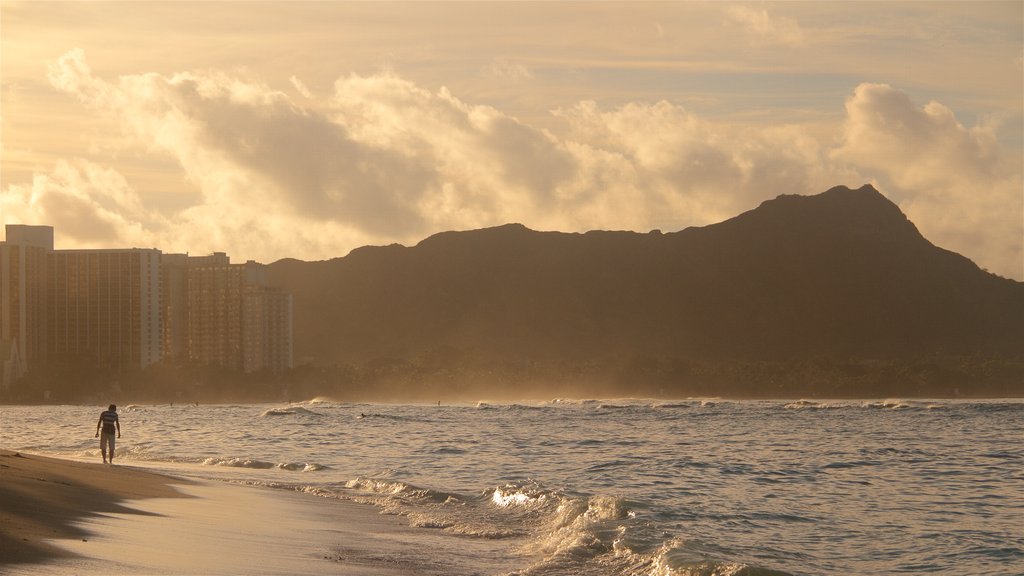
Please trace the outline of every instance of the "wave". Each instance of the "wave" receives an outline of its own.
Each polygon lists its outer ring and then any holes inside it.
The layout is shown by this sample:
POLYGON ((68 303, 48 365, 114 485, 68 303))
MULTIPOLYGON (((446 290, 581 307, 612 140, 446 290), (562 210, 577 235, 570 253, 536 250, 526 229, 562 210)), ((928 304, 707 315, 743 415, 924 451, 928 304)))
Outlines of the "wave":
POLYGON ((637 406, 621 404, 602 403, 597 405, 597 410, 628 410, 630 409, 641 408, 637 406))
POLYGON ((849 404, 838 402, 825 402, 803 399, 788 403, 782 406, 785 409, 793 410, 812 409, 838 409, 851 407, 849 404))
POLYGON ((863 403, 861 407, 868 408, 891 410, 932 410, 946 407, 945 406, 927 401, 920 401, 897 399, 886 399, 881 401, 863 403))
POLYGON ((891 410, 897 411, 902 410, 941 410, 949 408, 951 404, 926 400, 915 400, 889 399, 869 401, 839 400, 824 401, 804 399, 782 404, 782 408, 789 410, 826 410, 849 409, 868 409, 891 410))
MULTIPOLYGON (((116 446, 116 456, 122 460, 158 463, 192 465, 269 470, 274 469, 292 472, 318 472, 332 469, 328 465, 312 462, 273 462, 254 458, 236 457, 186 457, 164 454, 154 451, 144 444, 137 444, 125 446, 116 446)), ((65 453, 72 458, 94 459, 100 457, 100 451, 89 441, 89 447, 65 453)))
POLYGON ((584 406, 596 406, 602 403, 604 400, 592 399, 583 399, 561 398, 555 398, 542 403, 543 405, 552 406, 569 406, 573 407, 584 406))
POLYGON ((305 491, 323 496, 338 497, 379 506, 383 513, 405 516, 411 526, 444 530, 461 536, 488 539, 516 539, 517 548, 534 560, 532 565, 515 573, 522 576, 561 573, 582 573, 598 575, 675 576, 680 575, 734 576, 775 575, 786 574, 739 563, 709 559, 708 552, 695 549, 691 542, 665 539, 666 534, 651 521, 643 505, 618 496, 576 494, 547 488, 532 480, 504 484, 471 496, 434 490, 388 479, 359 478, 346 482, 342 490, 308 486, 305 491))
POLYGON ((787 574, 743 564, 709 559, 707 551, 694 549, 690 542, 679 539, 664 540, 665 533, 655 528, 644 512, 644 506, 621 497, 605 495, 580 495, 548 490, 534 482, 506 484, 491 491, 489 501, 492 506, 503 511, 517 511, 538 527, 523 548, 541 559, 521 574, 573 573, 658 576, 697 575, 717 576, 730 575, 740 576, 769 575, 782 576, 787 574))
POLYGON ((321 416, 321 414, 307 409, 300 406, 291 406, 283 408, 273 408, 265 410, 260 417, 286 416, 299 415, 321 416))
POLYGON ((650 406, 652 409, 661 410, 682 409, 686 409, 693 408, 696 404, 693 402, 665 402, 661 403, 655 403, 650 406))
POLYGON ((207 466, 221 466, 239 468, 264 469, 278 469, 290 471, 311 472, 329 470, 329 466, 313 463, 278 463, 246 458, 220 458, 212 457, 203 459, 201 464, 207 466))
POLYGON ((310 405, 336 404, 339 403, 335 400, 327 397, 319 396, 305 402, 305 404, 310 405))
POLYGON ((531 406, 527 404, 497 404, 483 400, 476 403, 476 410, 507 410, 511 411, 534 410, 544 410, 545 406, 531 406))
MULTIPOLYGON (((318 483, 287 480, 285 476, 269 477, 259 480, 250 477, 244 481, 280 489, 297 490, 323 497, 338 498, 375 505, 385 514, 404 516, 410 526, 445 531, 458 536, 490 540, 509 540, 508 545, 522 551, 529 565, 516 574, 529 575, 580 573, 600 576, 755 575, 784 574, 765 570, 724 557, 721 546, 700 552, 691 541, 673 540, 650 505, 612 494, 586 494, 560 489, 553 489, 533 480, 510 482, 476 493, 462 494, 419 486, 388 477, 399 473, 385 470, 384 477, 361 477, 341 482, 318 483)), ((234 457, 181 458, 153 453, 140 448, 129 452, 140 459, 199 464, 204 466, 294 472, 314 472, 328 468, 315 463, 277 462, 270 459, 234 457)))
POLYGON ((457 494, 435 491, 398 481, 384 480, 368 478, 356 478, 345 483, 346 488, 377 494, 392 496, 398 496, 409 501, 424 502, 450 502, 457 501, 461 498, 457 494))

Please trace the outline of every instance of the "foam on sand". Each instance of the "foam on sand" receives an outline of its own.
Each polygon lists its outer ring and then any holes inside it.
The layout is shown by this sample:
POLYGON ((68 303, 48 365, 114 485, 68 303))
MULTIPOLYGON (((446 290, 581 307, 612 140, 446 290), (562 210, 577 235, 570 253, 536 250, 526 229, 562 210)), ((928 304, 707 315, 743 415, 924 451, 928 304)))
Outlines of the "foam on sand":
POLYGON ((3 573, 15 575, 93 575, 121 573, 160 575, 183 574, 227 575, 232 574, 338 574, 342 575, 461 574, 458 558, 436 554, 437 547, 423 541, 431 535, 410 527, 401 517, 381 515, 376 507, 338 499, 328 499, 298 492, 209 481, 180 480, 131 468, 59 460, 6 452, 1 518, 4 529, 0 543, 3 573), (11 511, 10 500, 26 481, 34 487, 32 505, 11 511), (91 483, 111 481, 115 487, 108 490, 81 489, 81 477, 91 483), (17 483, 8 482, 11 471, 27 463, 30 468, 17 483), (125 489, 125 493, 140 499, 116 500, 117 485, 125 489), (64 525, 60 530, 39 530, 35 520, 50 526, 64 525), (55 506, 63 511, 60 520, 48 512, 55 506), (70 501, 64 492, 67 488, 76 490, 70 501), (135 488, 117 483, 119 475, 135 488), (79 509, 67 514, 68 502, 79 509), (12 516, 20 522, 6 523, 12 516))

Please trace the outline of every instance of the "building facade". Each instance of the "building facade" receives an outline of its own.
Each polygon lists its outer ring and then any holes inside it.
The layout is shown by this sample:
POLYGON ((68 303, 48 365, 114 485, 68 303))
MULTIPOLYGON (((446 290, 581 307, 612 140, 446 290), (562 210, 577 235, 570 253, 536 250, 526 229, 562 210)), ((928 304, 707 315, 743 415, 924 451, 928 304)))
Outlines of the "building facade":
POLYGON ((250 261, 244 264, 231 264, 225 254, 218 254, 188 262, 184 273, 187 317, 187 335, 185 339, 188 362, 198 365, 215 365, 248 373, 260 371, 282 372, 292 367, 291 324, 291 295, 267 286, 264 265, 250 261))
POLYGON ((160 251, 155 249, 102 249, 98 250, 55 250, 49 255, 47 269, 47 354, 52 359, 83 359, 98 367, 116 370, 145 367, 162 360, 162 323, 160 305, 160 251))
POLYGON ((292 298, 291 294, 261 286, 251 286, 244 291, 242 311, 243 322, 246 327, 243 337, 243 370, 247 372, 268 371, 274 373, 283 372, 293 367, 292 320, 292 298))
POLYGON ((52 226, 6 225, 6 240, 0 243, 0 351, 4 352, 0 389, 4 389, 33 368, 81 363, 115 371, 144 368, 159 361, 204 366, 217 365, 231 370, 283 372, 292 366, 292 332, 291 295, 266 285, 263 265, 251 261, 234 266, 225 252, 196 257, 185 254, 165 254, 156 249, 54 250, 52 226))
POLYGON ((4 351, 4 369, 0 377, 0 388, 7 389, 13 381, 19 379, 32 363, 44 363, 47 358, 47 304, 46 300, 47 284, 47 257, 53 250, 54 228, 47 226, 6 225, 6 240, 0 243, 0 350, 4 351))

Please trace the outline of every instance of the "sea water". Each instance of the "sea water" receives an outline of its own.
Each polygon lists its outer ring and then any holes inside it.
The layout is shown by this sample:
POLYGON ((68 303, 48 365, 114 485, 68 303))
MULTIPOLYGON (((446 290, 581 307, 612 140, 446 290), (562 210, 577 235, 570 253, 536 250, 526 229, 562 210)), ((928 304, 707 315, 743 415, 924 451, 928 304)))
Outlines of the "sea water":
MULTIPOLYGON (((1018 575, 1024 573, 1024 401, 898 401, 554 400, 540 403, 446 405, 348 404, 321 399, 296 404, 123 406, 119 410, 123 435, 117 446, 117 462, 185 475, 309 492, 317 496, 370 503, 440 537, 433 553, 438 560, 463 548, 466 540, 491 542, 509 558, 499 571, 491 558, 452 573, 633 575, 878 574, 1018 575)), ((4 448, 57 456, 100 460, 93 432, 102 406, 0 406, 0 444, 4 448)))

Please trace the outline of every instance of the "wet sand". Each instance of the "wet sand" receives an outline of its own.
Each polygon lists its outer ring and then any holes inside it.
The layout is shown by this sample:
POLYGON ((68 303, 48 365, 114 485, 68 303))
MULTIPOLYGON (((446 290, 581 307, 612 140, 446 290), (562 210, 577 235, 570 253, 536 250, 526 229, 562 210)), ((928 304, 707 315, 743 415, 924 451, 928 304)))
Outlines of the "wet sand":
POLYGON ((124 505, 124 501, 151 498, 179 498, 185 496, 173 487, 171 482, 182 485, 188 482, 126 467, 84 463, 0 450, 0 565, 37 562, 70 554, 53 544, 51 540, 88 539, 88 533, 77 522, 105 513, 146 513, 124 505))
POLYGON ((373 506, 289 491, 178 478, 154 473, 136 467, 64 460, 0 450, 0 573, 16 575, 183 574, 336 574, 345 575, 454 574, 475 572, 467 568, 498 550, 486 550, 495 543, 476 543, 456 553, 438 554, 437 531, 410 528, 405 518, 383 515, 373 506))

